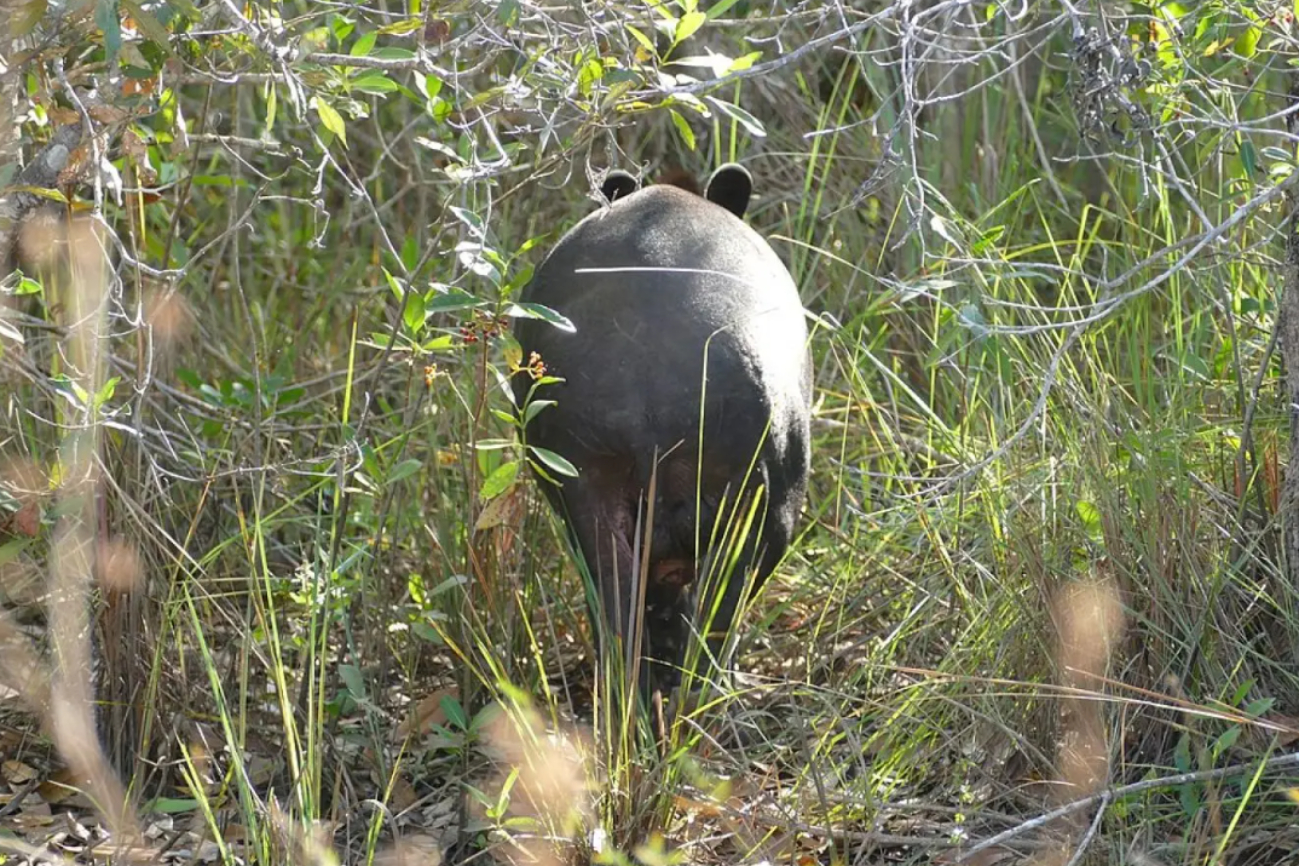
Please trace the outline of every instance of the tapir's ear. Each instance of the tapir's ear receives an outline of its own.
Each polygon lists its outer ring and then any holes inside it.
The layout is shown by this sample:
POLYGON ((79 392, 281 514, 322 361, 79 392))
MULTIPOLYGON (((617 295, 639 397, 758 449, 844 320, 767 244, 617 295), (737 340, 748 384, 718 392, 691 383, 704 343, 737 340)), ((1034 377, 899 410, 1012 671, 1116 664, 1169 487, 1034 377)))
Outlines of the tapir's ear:
POLYGON ((607 201, 611 204, 618 199, 628 196, 637 190, 638 184, 635 178, 630 174, 621 170, 612 170, 606 176, 601 185, 601 191, 607 201))
POLYGON ((721 206, 742 219, 746 211, 752 191, 752 177, 744 167, 734 163, 728 163, 715 170, 708 183, 705 196, 708 200, 721 206))

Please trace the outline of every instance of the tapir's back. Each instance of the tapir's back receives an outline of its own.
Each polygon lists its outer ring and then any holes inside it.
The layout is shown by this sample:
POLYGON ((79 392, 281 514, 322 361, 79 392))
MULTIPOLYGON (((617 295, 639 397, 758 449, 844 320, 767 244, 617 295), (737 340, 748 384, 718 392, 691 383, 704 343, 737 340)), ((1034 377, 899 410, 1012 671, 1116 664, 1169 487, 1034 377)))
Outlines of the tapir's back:
POLYGON ((797 291, 783 264, 765 241, 737 217, 717 205, 675 187, 655 185, 588 216, 561 240, 538 270, 522 299, 555 308, 575 323, 576 333, 565 333, 541 321, 522 321, 515 330, 525 352, 538 351, 550 371, 568 382, 556 395, 561 405, 537 417, 543 429, 564 422, 564 414, 580 413, 585 427, 637 426, 629 446, 639 447, 652 440, 663 450, 697 431, 701 398, 731 404, 723 423, 733 423, 755 413, 786 414, 808 398, 807 335, 797 291), (705 353, 709 359, 707 384, 702 376, 705 353), (752 405, 740 405, 747 393, 752 405))

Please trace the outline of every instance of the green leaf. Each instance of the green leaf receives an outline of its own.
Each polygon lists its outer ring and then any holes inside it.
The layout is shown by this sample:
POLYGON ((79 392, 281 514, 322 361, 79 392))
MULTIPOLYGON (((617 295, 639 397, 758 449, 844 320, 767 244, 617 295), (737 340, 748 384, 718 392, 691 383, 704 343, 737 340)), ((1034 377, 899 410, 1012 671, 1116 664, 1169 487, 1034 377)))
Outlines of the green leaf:
POLYGON ((1097 537, 1101 534, 1102 528, 1100 512, 1095 503, 1085 500, 1078 500, 1075 507, 1084 527, 1090 536, 1097 537))
POLYGON ((682 16, 677 22, 674 33, 674 44, 679 44, 694 34, 707 21, 707 16, 703 13, 696 11, 691 11, 682 16))
POLYGON ((483 484, 480 495, 485 500, 492 500, 511 487, 514 483, 518 475, 519 467, 518 461, 511 461, 501 465, 489 475, 483 484))
POLYGON ((476 239, 480 240, 485 239, 486 227, 481 217, 473 211, 457 206, 450 206, 451 213, 458 218, 471 232, 476 239))
POLYGON ((83 405, 89 404, 90 398, 90 394, 76 381, 65 376, 57 377, 56 381, 60 381, 71 389, 78 402, 83 405))
POLYGON ((1175 23, 1181 18, 1187 15, 1189 11, 1185 5, 1175 0, 1170 0, 1170 2, 1165 3, 1160 6, 1158 11, 1171 22, 1175 23))
POLYGON ((335 39, 341 44, 355 29, 355 23, 349 18, 343 15, 336 14, 328 17, 330 31, 332 31, 335 39))
POLYGON ((972 302, 965 302, 958 310, 958 324, 971 329, 981 336, 987 329, 986 319, 978 305, 972 302))
POLYGON ((692 129, 683 116, 674 109, 669 109, 669 114, 673 123, 687 148, 692 152, 696 150, 696 139, 692 129))
POLYGON ((534 272, 534 266, 529 263, 516 272, 502 287, 502 297, 507 298, 511 297, 531 280, 534 272))
POLYGON ((529 450, 548 468, 558 474, 570 477, 578 477, 579 473, 575 466, 565 458, 550 450, 533 445, 528 445, 529 450))
POLYGON ((1239 151, 1239 157, 1247 178, 1253 179, 1258 170, 1257 159, 1257 154, 1253 144, 1249 139, 1244 139, 1240 142, 1239 151))
POLYGON ((351 87, 362 92, 377 95, 383 95, 400 90, 400 85, 389 79, 383 72, 373 71, 359 76, 349 82, 351 87))
POLYGON ((427 317, 423 294, 416 292, 410 292, 407 296, 405 306, 403 310, 403 323, 410 334, 417 334, 422 327, 427 317))
POLYGON ((367 56, 374 47, 376 42, 378 33, 375 31, 371 31, 363 34, 354 42, 350 50, 350 56, 357 57, 367 56))
POLYGON ((454 697, 448 694, 443 696, 440 702, 440 707, 446 715, 448 721, 461 730, 467 729, 468 723, 468 718, 460 702, 454 697))
POLYGON ((389 60, 410 60, 415 58, 415 52, 409 49, 392 46, 386 46, 377 48, 372 51, 370 56, 380 59, 389 60))
POLYGON ((16 185, 8 188, 7 192, 21 192, 52 200, 60 203, 67 204, 68 200, 64 194, 56 189, 46 188, 27 185, 16 185))
POLYGON ((756 137, 766 137, 766 132, 760 121, 743 109, 732 103, 721 100, 707 95, 706 100, 720 111, 735 120, 741 125, 752 135, 756 137))
POLYGON ((1193 769, 1191 756, 1190 741, 1188 733, 1182 733, 1175 746, 1173 756, 1174 762, 1174 766, 1179 773, 1185 773, 1189 772, 1193 769))
POLYGON ((484 306, 485 302, 466 291, 457 287, 435 283, 429 292, 425 293, 424 298, 426 309, 429 314, 475 308, 484 306))
POLYGON ((650 38, 634 26, 627 24, 625 26, 627 30, 642 47, 653 56, 657 55, 654 43, 650 38))
POLYGON ((478 440, 475 444, 476 451, 492 451, 503 450, 511 447, 515 444, 513 439, 509 438, 486 438, 478 440))
POLYGON ((1211 376, 1211 372, 1206 362, 1200 356, 1187 350, 1179 359, 1181 367, 1186 371, 1192 374, 1192 376, 1202 381, 1209 381, 1211 376))
POLYGON ((998 225, 990 228, 971 246, 971 251, 972 255, 980 255, 993 245, 1001 238, 1005 231, 1006 225, 998 225))
POLYGON ((554 310, 541 304, 528 302, 512 304, 506 309, 506 315, 515 318, 534 318, 541 319, 567 332, 576 332, 576 326, 566 317, 554 310))
POLYGON ((446 578, 433 588, 429 593, 432 598, 443 594, 455 588, 468 584, 468 578, 463 575, 456 574, 446 578))
POLYGON ((146 814, 180 814, 195 811, 198 807, 197 799, 187 798, 159 797, 151 800, 144 806, 142 811, 146 814))
POLYGON ((448 350, 454 347, 455 341, 451 335, 447 334, 442 334, 428 340, 420 345, 420 349, 427 353, 431 353, 448 350))
POLYGON ((350 695, 356 699, 363 699, 366 693, 364 680, 358 667, 352 664, 340 664, 339 669, 340 678, 350 695))
POLYGON ((43 293, 43 284, 24 275, 20 279, 14 293, 18 296, 29 295, 39 295, 43 293))
POLYGON ((426 75, 419 72, 414 72, 416 86, 420 93, 430 101, 439 94, 443 86, 441 79, 434 75, 426 75))
POLYGON ((346 134, 345 123, 341 115, 327 102, 318 95, 314 99, 316 111, 324 127, 340 139, 346 147, 346 134))
POLYGON ((29 545, 28 539, 15 539, 0 544, 0 564, 4 564, 16 560, 29 545))
POLYGON ((379 28, 376 32, 380 34, 401 36, 408 35, 424 28, 424 20, 420 17, 412 17, 385 25, 379 28))
POLYGON ((103 34, 106 59, 110 65, 115 61, 120 50, 122 42, 121 25, 117 0, 96 0, 94 16, 95 23, 103 34))
POLYGON ((708 20, 715 20, 723 15, 739 2, 739 0, 720 0, 708 9, 706 15, 708 20))
POLYGON ((122 7, 134 22, 141 33, 150 41, 171 55, 170 34, 166 28, 151 11, 144 9, 137 0, 120 0, 122 7))
POLYGON ((393 275, 384 267, 382 270, 390 290, 395 298, 399 301, 404 297, 405 291, 403 287, 393 275))
POLYGON ((1254 57, 1257 51, 1257 46, 1261 38, 1263 32, 1261 28, 1256 26, 1250 26, 1238 37, 1234 45, 1234 51, 1239 55, 1246 58, 1250 58, 1254 57))
POLYGON ((579 90, 583 95, 589 95, 595 83, 602 78, 604 71, 603 65, 598 58, 591 57, 579 68, 577 81, 579 90))
POLYGON ((420 460, 413 458, 409 458, 398 463, 389 471, 386 484, 390 485, 396 483, 415 474, 422 468, 423 464, 420 460))
POLYGON ((421 621, 415 623, 412 627, 412 633, 417 637, 425 641, 439 646, 443 644, 443 640, 441 634, 430 623, 421 621))
POLYGON ((48 7, 48 0, 30 0, 17 8, 15 16, 11 22, 11 34, 15 37, 22 37, 31 32, 43 18, 48 7))
POLYGON ((1234 746, 1242 732, 1242 728, 1238 725, 1234 725, 1226 730, 1216 740, 1212 748, 1215 757, 1220 756, 1234 746))
POLYGON ((419 246, 417 237, 414 232, 410 232, 404 237, 400 253, 400 258, 403 265, 409 270, 414 270, 419 260, 419 246))
POLYGON ((484 728, 503 714, 503 709, 499 702, 493 701, 485 706, 478 712, 470 723, 469 728, 471 732, 480 730, 484 728))
POLYGON ((186 368, 178 368, 175 372, 176 378, 184 384, 195 390, 202 388, 204 383, 192 369, 186 368))
POLYGON ((533 400, 527 404, 523 419, 525 424, 529 422, 544 409, 557 404, 556 400, 545 400, 540 399, 533 400))
POLYGON ((193 0, 165 0, 161 8, 168 10, 167 20, 169 21, 175 17, 175 11, 193 20, 199 19, 200 15, 197 8, 194 4, 193 0))
POLYGON ((495 801, 485 793, 479 789, 471 785, 466 784, 465 787, 472 798, 487 811, 489 815, 496 805, 495 801))
POLYGON ((1285 148, 1274 146, 1264 146, 1260 152, 1263 157, 1270 160, 1290 163, 1294 163, 1295 159, 1293 152, 1285 148))
POLYGON ((957 236, 952 225, 948 220, 935 213, 930 220, 930 227, 941 237, 953 246, 960 249, 962 245, 961 241, 957 236))
POLYGON ((751 68, 756 61, 760 59, 762 55, 762 51, 754 51, 734 59, 726 70, 727 74, 744 70, 751 68))
POLYGON ((115 377, 110 378, 104 382, 95 396, 94 403, 94 408, 98 408, 111 399, 115 392, 115 388, 120 381, 120 377, 115 377))
POLYGON ((1276 700, 1274 697, 1264 697, 1250 703, 1244 708, 1244 712, 1249 716, 1253 718, 1258 718, 1271 710, 1276 700))
POLYGON ((277 90, 276 86, 273 82, 267 85, 266 108, 266 127, 268 134, 273 128, 275 123, 277 112, 277 90))

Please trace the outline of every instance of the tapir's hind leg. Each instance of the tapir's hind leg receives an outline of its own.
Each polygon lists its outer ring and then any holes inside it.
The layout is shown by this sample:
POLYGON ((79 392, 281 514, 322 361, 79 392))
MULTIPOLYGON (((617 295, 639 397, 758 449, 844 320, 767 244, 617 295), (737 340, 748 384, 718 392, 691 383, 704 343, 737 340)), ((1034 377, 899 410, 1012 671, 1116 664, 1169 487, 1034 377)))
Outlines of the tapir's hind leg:
POLYGON ((588 467, 582 478, 566 480, 560 496, 567 523, 579 549, 596 590, 594 614, 610 636, 627 639, 631 628, 634 585, 636 522, 636 495, 619 475, 588 467))
POLYGON ((789 542, 789 531, 772 509, 773 501, 769 474, 763 462, 754 467, 756 477, 738 478, 729 486, 725 500, 708 517, 713 527, 712 542, 702 565, 697 600, 700 610, 700 628, 705 630, 706 644, 709 654, 724 665, 727 660, 722 657, 728 635, 745 594, 746 585, 751 593, 761 586, 784 554, 789 542), (738 500, 731 492, 748 480, 738 500))
POLYGON ((669 691, 680 682, 680 672, 689 636, 694 569, 693 562, 687 558, 676 557, 651 562, 646 594, 645 617, 645 641, 644 654, 651 663, 652 679, 651 687, 669 691))

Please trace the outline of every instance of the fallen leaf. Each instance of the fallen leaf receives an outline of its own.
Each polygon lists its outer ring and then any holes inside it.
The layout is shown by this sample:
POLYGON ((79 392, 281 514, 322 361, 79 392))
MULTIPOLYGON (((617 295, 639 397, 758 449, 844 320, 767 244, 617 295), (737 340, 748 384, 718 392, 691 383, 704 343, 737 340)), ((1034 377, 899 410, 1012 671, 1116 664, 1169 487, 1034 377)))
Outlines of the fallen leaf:
POLYGON ((66 808, 93 808, 93 802, 77 787, 67 782, 52 780, 43 781, 36 789, 41 798, 49 804, 66 808))
MULTIPOLYGON (((1011 849, 998 846, 994 846, 980 851, 974 855, 960 861, 965 866, 994 866, 1019 856, 1016 852, 1011 849)), ((962 855, 961 851, 942 852, 934 857, 933 863, 944 864, 955 863, 962 855)))
POLYGON ((404 837, 396 842, 389 848, 376 852, 373 861, 376 866, 441 866, 443 859, 438 841, 431 836, 413 834, 404 837))
POLYGON ((39 777, 39 773, 36 769, 21 761, 14 759, 9 759, 0 764, 0 774, 10 785, 22 785, 39 777))
POLYGON ((414 805, 419 799, 414 787, 404 775, 398 775, 393 782, 389 802, 390 807, 398 811, 405 811, 414 805))
POLYGON ((457 697, 458 693, 454 687, 433 692, 417 703, 408 717, 396 726, 393 735, 394 740, 403 740, 411 736, 428 732, 435 725, 440 725, 446 721, 446 715, 442 707, 443 697, 457 697))
POLYGON ((523 506, 522 485, 515 484, 506 492, 490 501, 479 515, 474 528, 475 533, 501 526, 520 522, 524 510, 523 506))
POLYGON ((22 506, 12 517, 12 525, 15 532, 28 537, 36 537, 39 532, 41 511, 38 503, 32 501, 22 506))
POLYGON ((1299 741, 1299 718, 1278 714, 1265 715, 1264 720, 1283 729, 1276 734, 1279 746, 1285 748, 1299 741))

